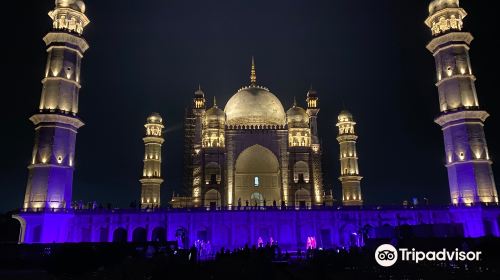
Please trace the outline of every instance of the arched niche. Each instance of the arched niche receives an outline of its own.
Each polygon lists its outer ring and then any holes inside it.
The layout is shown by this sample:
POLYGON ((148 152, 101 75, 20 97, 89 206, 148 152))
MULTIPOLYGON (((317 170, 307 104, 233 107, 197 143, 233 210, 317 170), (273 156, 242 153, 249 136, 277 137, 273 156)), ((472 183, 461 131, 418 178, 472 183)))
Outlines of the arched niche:
POLYGON ((280 195, 281 184, 280 179, 280 166, 277 158, 272 151, 260 145, 253 145, 240 153, 237 158, 235 166, 235 201, 241 198, 242 201, 251 200, 251 195, 256 192, 260 193, 264 199, 261 200, 267 200, 267 205, 271 205, 274 200, 279 203, 281 198, 280 195))

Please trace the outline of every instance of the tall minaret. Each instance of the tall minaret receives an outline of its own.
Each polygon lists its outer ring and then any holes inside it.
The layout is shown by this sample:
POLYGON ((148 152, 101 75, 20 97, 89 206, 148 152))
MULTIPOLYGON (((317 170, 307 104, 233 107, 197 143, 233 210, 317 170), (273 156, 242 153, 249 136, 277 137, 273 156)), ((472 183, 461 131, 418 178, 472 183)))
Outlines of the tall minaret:
POLYGON ((201 197, 202 175, 201 164, 202 166, 202 139, 203 121, 205 117, 206 103, 205 95, 200 86, 196 92, 193 99, 192 118, 193 132, 191 141, 192 147, 190 148, 192 169, 192 185, 193 187, 192 192, 193 202, 193 206, 197 207, 201 205, 201 197))
POLYGON ((345 110, 343 110, 338 117, 338 123, 335 125, 338 127, 339 131, 337 139, 340 145, 340 153, 341 175, 339 179, 342 185, 342 195, 343 205, 348 206, 358 206, 363 204, 360 183, 362 178, 359 174, 358 160, 356 148, 356 141, 358 137, 355 133, 355 126, 356 124, 351 113, 345 110))
POLYGON ((306 101, 307 105, 307 112, 310 117, 310 121, 311 137, 312 144, 316 144, 319 145, 319 141, 317 123, 317 117, 320 110, 319 107, 319 99, 317 95, 317 92, 311 87, 307 93, 306 101))
POLYGON ((147 122, 145 125, 146 131, 145 136, 143 139, 145 146, 145 151, 143 175, 140 181, 142 185, 141 190, 141 208, 155 208, 160 206, 160 187, 163 181, 161 177, 162 145, 164 141, 163 135, 163 131, 162 117, 157 113, 153 113, 147 118, 147 122))
POLYGON ((307 107, 306 111, 309 116, 309 125, 311 136, 311 152, 312 163, 313 171, 312 169, 314 192, 314 203, 317 205, 321 205, 323 202, 324 194, 322 173, 321 164, 321 149, 318 134, 317 122, 317 118, 319 111, 319 99, 315 90, 311 87, 307 93, 306 99, 307 107))
POLYGON ((483 127, 485 119, 490 115, 480 108, 474 83, 476 79, 472 72, 469 51, 470 46, 473 36, 468 32, 462 32, 463 20, 467 14, 459 5, 459 0, 433 0, 429 6, 429 16, 425 22, 431 30, 434 37, 426 47, 432 53, 436 61, 437 81, 441 115, 434 121, 441 126, 444 135, 446 162, 448 173, 451 201, 454 204, 489 203, 498 203, 498 197, 491 166, 492 162, 490 159, 483 127))
POLYGON ((89 21, 85 14, 85 5, 83 1, 69 0, 56 0, 54 10, 50 11, 49 15, 53 22, 53 28, 43 39, 47 47, 48 55, 41 96, 39 111, 29 119, 35 124, 35 141, 32 156, 32 160, 29 166, 29 175, 23 207, 27 209, 62 208, 67 208, 71 206, 76 137, 77 131, 84 124, 77 115, 80 85, 80 70, 83 54, 89 47, 82 35, 83 30, 89 21))

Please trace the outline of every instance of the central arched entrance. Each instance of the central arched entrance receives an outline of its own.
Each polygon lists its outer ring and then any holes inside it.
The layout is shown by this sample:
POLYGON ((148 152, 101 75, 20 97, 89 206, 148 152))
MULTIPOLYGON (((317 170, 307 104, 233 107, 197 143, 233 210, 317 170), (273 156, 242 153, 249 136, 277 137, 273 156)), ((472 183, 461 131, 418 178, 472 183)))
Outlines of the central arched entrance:
POLYGON ((279 204, 281 198, 280 193, 281 186, 279 164, 278 160, 274 154, 268 149, 260 145, 253 145, 240 153, 236 161, 235 176, 235 201, 241 200, 243 205, 247 201, 252 205, 258 199, 258 205, 272 205, 274 200, 279 204), (256 200, 255 193, 261 194, 256 200))

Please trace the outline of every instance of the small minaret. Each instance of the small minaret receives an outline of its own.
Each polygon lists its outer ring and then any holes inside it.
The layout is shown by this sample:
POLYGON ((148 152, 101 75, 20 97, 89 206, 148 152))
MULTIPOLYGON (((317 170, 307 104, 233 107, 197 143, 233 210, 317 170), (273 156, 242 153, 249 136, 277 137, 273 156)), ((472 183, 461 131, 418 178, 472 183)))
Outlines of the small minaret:
POLYGON ((152 113, 147 119, 147 123, 145 124, 146 134, 143 139, 145 146, 145 151, 143 175, 140 181, 142 185, 141 190, 141 208, 155 208, 160 206, 160 187, 163 181, 161 175, 162 145, 164 141, 163 135, 163 131, 162 117, 157 113, 152 113))
POLYGON ((312 161, 313 173, 314 195, 316 205, 322 205, 324 196, 323 191, 323 183, 321 161, 321 153, 322 153, 318 135, 317 118, 319 111, 319 99, 315 90, 311 86, 306 96, 307 109, 306 112, 309 116, 309 123, 311 143, 311 155, 312 161))
POLYGON ((338 117, 338 123, 335 125, 338 127, 339 131, 337 139, 340 145, 340 154, 341 174, 339 178, 342 185, 342 200, 344 206, 358 206, 363 204, 360 184, 362 177, 359 175, 358 160, 356 148, 356 141, 358 137, 355 133, 355 126, 356 124, 351 113, 345 110, 343 110, 338 117))
POLYGON ((317 123, 317 117, 320 110, 319 107, 319 99, 317 95, 317 92, 311 87, 307 93, 306 101, 307 105, 307 112, 310 117, 309 126, 310 124, 311 134, 311 140, 313 145, 319 145, 319 141, 317 123))
POLYGON ((191 141, 190 147, 188 148, 190 153, 189 169, 191 173, 191 180, 193 203, 196 207, 201 205, 201 198, 202 176, 201 166, 202 162, 202 141, 203 121, 205 117, 206 103, 205 95, 200 86, 199 86, 197 91, 195 91, 195 95, 193 99, 193 107, 191 113, 191 121, 192 132, 190 133, 191 141))
POLYGON ((49 15, 52 20, 52 29, 43 39, 47 47, 47 62, 44 75, 39 110, 29 119, 35 124, 35 142, 33 150, 31 163, 28 168, 29 174, 23 208, 28 209, 52 209, 67 208, 71 206, 76 137, 77 131, 84 124, 77 115, 80 85, 80 72, 83 55, 89 46, 82 35, 83 31, 89 20, 85 14, 85 5, 83 1, 73 0, 56 0, 54 10, 50 11, 49 15))
POLYGON ((476 78, 472 73, 469 51, 473 36, 468 32, 463 32, 463 20, 467 14, 459 5, 459 0, 433 0, 429 6, 429 16, 425 22, 430 29, 434 37, 426 47, 434 55, 437 74, 437 85, 439 93, 440 116, 434 121, 441 126, 444 135, 446 163, 448 173, 451 202, 455 204, 490 203, 498 203, 498 197, 491 166, 492 162, 489 155, 483 127, 485 121, 489 114, 480 108, 476 92, 475 83, 476 78))

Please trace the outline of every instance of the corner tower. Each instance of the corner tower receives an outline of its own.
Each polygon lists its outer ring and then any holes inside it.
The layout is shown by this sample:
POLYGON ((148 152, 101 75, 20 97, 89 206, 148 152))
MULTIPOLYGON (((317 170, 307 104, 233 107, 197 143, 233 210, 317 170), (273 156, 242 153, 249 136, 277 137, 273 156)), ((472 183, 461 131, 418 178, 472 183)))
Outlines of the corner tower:
POLYGON ((320 110, 319 105, 319 99, 316 91, 311 86, 306 96, 307 109, 306 111, 309 116, 309 125, 311 137, 311 141, 313 177, 314 193, 315 204, 319 205, 323 204, 324 191, 323 186, 323 181, 321 163, 321 148, 318 133, 317 118, 320 110))
POLYGON ((425 22, 432 32, 433 38, 426 48, 433 54, 436 63, 437 79, 436 85, 439 91, 440 113, 435 122, 441 126, 444 136, 446 163, 448 173, 451 201, 454 204, 491 203, 498 203, 498 197, 491 166, 492 162, 490 159, 483 127, 485 121, 489 114, 480 108, 475 87, 475 77, 472 72, 469 54, 469 50, 473 37, 469 32, 462 32, 463 20, 467 14, 459 5, 459 0, 433 0, 429 6, 429 16, 425 22))
POLYGON ((44 76, 39 109, 30 119, 35 124, 35 140, 31 163, 28 167, 29 175, 23 207, 27 209, 54 209, 67 208, 71 206, 76 137, 77 131, 84 124, 78 116, 78 105, 80 85, 80 74, 81 62, 84 53, 89 47, 82 34, 89 20, 85 14, 85 5, 83 1, 71 0, 55 0, 55 9, 48 13, 53 22, 52 30, 43 39, 47 47, 47 62, 44 76))
POLYGON ((360 183, 362 178, 359 174, 358 160, 356 148, 356 141, 358 137, 355 133, 354 129, 356 124, 351 113, 345 110, 343 110, 338 117, 338 123, 335 125, 338 127, 339 131, 337 139, 340 145, 340 152, 341 174, 340 179, 342 186, 342 197, 343 205, 348 206, 358 206, 363 204, 360 183))
POLYGON ((200 86, 199 85, 198 90, 195 91, 191 106, 186 111, 186 115, 184 125, 184 184, 186 193, 190 192, 195 206, 201 206, 201 198, 202 172, 201 168, 202 154, 202 130, 206 107, 206 102, 205 95, 200 86))
POLYGON ((140 181, 142 185, 141 192, 141 208, 156 208, 160 206, 160 187, 163 181, 161 177, 162 145, 164 141, 163 134, 163 127, 162 117, 157 113, 152 113, 147 119, 147 123, 145 124, 146 134, 143 139, 145 146, 145 154, 144 161, 143 176, 140 181))

